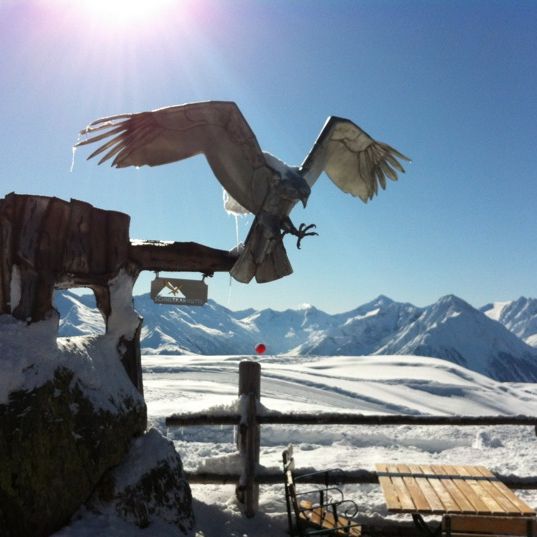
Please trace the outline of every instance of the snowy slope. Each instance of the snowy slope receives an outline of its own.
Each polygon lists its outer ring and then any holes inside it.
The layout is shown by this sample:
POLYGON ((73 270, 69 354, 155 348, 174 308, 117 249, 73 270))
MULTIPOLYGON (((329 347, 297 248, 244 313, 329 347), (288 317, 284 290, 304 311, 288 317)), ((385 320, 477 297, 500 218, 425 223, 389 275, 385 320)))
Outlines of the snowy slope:
POLYGON ((337 325, 337 320, 332 316, 310 305, 304 305, 296 310, 289 309, 281 312, 270 309, 262 310, 242 319, 246 323, 255 328, 256 336, 269 344, 271 354, 291 353, 296 354, 306 354, 295 350, 295 346, 299 350, 304 341, 315 340, 318 334, 324 334, 328 329, 337 325))
POLYGON ((498 302, 489 304, 481 308, 481 311, 490 318, 499 322, 512 332, 522 339, 530 346, 537 347, 537 299, 521 297, 519 299, 509 302, 498 302))
MULTIPOLYGON (((466 415, 537 414, 537 388, 531 387, 532 396, 525 400, 526 393, 508 384, 504 385, 487 377, 445 360, 416 356, 396 356, 341 356, 308 358, 284 356, 273 356, 256 359, 262 366, 262 396, 264 405, 274 410, 322 412, 326 411, 351 410, 366 414, 391 413, 399 414, 466 415)), ((198 411, 206 407, 230 404, 237 399, 238 365, 243 356, 163 356, 144 355, 143 360, 145 396, 151 401, 148 410, 154 426, 160 426, 159 417, 177 412, 198 411)))
POLYGON ((67 337, 83 335, 96 335, 104 333, 104 319, 95 307, 95 300, 93 295, 85 295, 79 296, 69 291, 55 292, 54 299, 55 307, 60 313, 60 335, 67 337))
POLYGON ((144 352, 158 354, 196 353, 203 354, 229 354, 239 352, 251 352, 256 340, 254 327, 234 317, 231 311, 211 300, 204 307, 180 307, 169 305, 155 305, 148 294, 135 297, 135 306, 137 311, 144 319, 144 325, 142 329, 142 344, 144 352))
MULTIPOLYGON (((235 313, 211 300, 205 307, 182 307, 154 304, 147 294, 135 297, 136 310, 145 318, 142 333, 142 347, 147 354, 226 354, 249 353, 260 340, 266 343, 270 354, 317 355, 410 354, 444 358, 500 380, 515 381, 537 381, 537 350, 527 345, 502 325, 455 296, 447 296, 425 308, 397 302, 382 296, 349 312, 331 315, 307 305, 295 310, 276 311, 269 309, 260 311, 248 310, 235 313)), ((57 299, 59 309, 66 308, 62 315, 60 334, 94 333, 103 329, 101 316, 90 308, 92 296, 78 297, 68 292, 57 299)))

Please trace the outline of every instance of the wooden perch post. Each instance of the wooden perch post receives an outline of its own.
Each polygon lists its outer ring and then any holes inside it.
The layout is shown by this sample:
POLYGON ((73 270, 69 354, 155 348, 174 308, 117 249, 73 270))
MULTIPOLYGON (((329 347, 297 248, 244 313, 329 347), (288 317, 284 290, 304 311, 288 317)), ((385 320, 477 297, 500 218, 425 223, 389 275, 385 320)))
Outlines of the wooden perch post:
POLYGON ((153 241, 130 241, 129 234, 130 217, 123 213, 96 208, 85 202, 77 200, 66 201, 53 197, 11 194, 0 200, 0 314, 10 314, 20 320, 30 323, 44 320, 54 315, 53 296, 55 288, 89 287, 94 291, 98 308, 105 320, 107 334, 116 337, 120 358, 133 384, 143 393, 139 339, 142 320, 136 316, 132 306, 132 287, 141 270, 170 271, 191 271, 211 274, 217 271, 229 271, 239 256, 191 242, 184 243, 153 241), (131 309, 129 335, 114 333, 110 321, 116 315, 123 315, 131 309))
POLYGON ((232 268, 238 256, 227 251, 212 248, 193 242, 183 242, 145 241, 137 240, 130 243, 128 255, 129 259, 138 266, 140 270, 199 272, 205 274, 211 274, 215 272, 227 272, 232 268))
POLYGON ((239 401, 242 407, 241 421, 238 429, 237 442, 240 455, 243 465, 243 471, 236 488, 236 495, 238 500, 243 506, 244 514, 248 517, 253 517, 258 508, 259 502, 259 485, 256 479, 256 474, 259 463, 260 439, 260 429, 257 419, 257 403, 260 398, 261 367, 259 363, 251 361, 242 361, 239 365, 239 401))

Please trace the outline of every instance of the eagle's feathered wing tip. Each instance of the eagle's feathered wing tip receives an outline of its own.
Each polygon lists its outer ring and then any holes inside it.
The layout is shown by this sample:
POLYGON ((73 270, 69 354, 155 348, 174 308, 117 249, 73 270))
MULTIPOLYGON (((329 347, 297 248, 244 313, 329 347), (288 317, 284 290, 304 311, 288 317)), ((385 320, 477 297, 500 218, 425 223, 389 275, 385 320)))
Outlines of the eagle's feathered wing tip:
POLYGON ((406 156, 400 152, 398 150, 387 144, 382 144, 389 152, 400 158, 409 162, 412 162, 412 159, 406 156))

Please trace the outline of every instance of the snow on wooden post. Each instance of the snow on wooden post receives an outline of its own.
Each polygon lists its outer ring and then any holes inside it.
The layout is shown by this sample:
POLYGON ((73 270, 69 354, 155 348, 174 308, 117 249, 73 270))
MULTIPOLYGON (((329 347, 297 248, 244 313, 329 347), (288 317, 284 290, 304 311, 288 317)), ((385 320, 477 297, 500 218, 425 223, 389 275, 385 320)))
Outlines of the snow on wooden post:
POLYGON ((243 507, 244 513, 247 517, 253 517, 258 508, 259 500, 259 486, 256 482, 256 471, 259 463, 260 441, 260 429, 256 414, 256 405, 260 397, 260 388, 261 368, 259 363, 251 361, 242 361, 239 365, 239 395, 241 407, 241 420, 238 428, 237 443, 243 467, 239 482, 236 487, 236 497, 243 507))

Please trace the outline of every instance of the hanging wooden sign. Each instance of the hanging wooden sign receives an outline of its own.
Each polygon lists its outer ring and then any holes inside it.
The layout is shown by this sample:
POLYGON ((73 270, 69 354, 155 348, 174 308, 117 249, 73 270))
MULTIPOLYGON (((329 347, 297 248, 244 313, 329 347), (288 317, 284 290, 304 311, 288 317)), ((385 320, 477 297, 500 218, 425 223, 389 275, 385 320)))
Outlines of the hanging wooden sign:
POLYGON ((207 302, 208 294, 208 287, 203 280, 196 280, 169 278, 157 276, 151 283, 151 297, 155 303, 160 304, 191 305, 202 305, 207 302))

